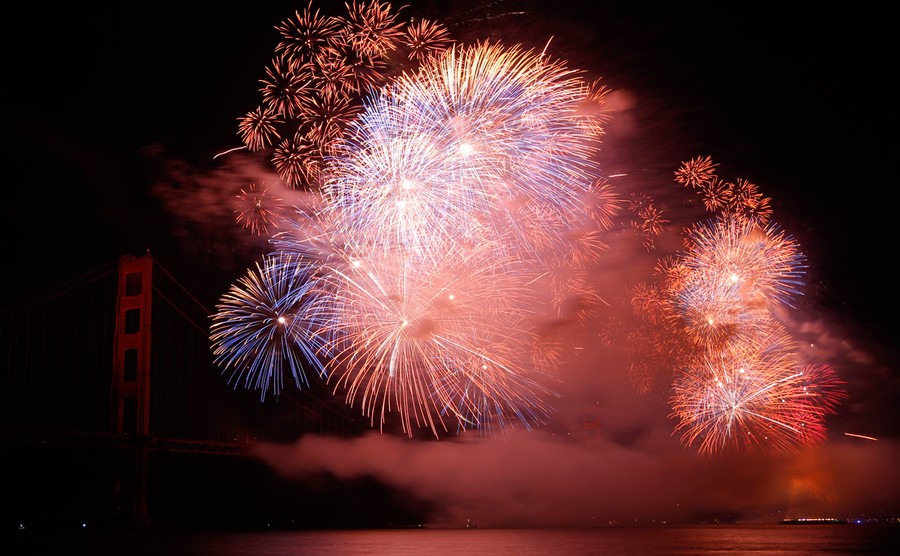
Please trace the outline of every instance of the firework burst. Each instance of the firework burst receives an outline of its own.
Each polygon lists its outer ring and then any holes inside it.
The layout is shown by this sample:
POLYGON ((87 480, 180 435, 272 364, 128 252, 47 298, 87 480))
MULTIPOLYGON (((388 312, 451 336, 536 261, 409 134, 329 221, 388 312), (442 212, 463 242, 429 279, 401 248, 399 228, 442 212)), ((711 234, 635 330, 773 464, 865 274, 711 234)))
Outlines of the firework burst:
POLYGON ((314 270, 292 259, 269 256, 239 279, 221 299, 212 318, 211 335, 215 363, 230 372, 229 384, 260 390, 262 400, 270 390, 276 395, 282 390, 285 376, 291 376, 296 387, 308 385, 307 368, 316 368, 319 375, 322 371, 318 366, 318 340, 307 331, 308 318, 305 313, 311 286, 316 282, 310 279, 314 270))
POLYGON ((695 226, 689 232, 688 239, 691 250, 681 261, 686 270, 686 290, 708 283, 720 289, 730 284, 731 294, 739 296, 743 306, 768 308, 781 305, 793 307, 793 299, 801 293, 806 265, 806 259, 793 239, 785 235, 775 223, 763 224, 754 219, 730 217, 695 226))
POLYGON ((284 53, 292 59, 303 60, 308 60, 322 51, 337 37, 340 25, 340 20, 336 18, 322 15, 321 11, 313 8, 311 1, 303 12, 298 11, 292 16, 274 27, 283 38, 276 47, 276 53, 284 53))
POLYGON ((281 199, 273 196, 269 193, 267 188, 258 188, 255 183, 251 183, 246 188, 242 188, 236 197, 238 205, 236 212, 236 221, 245 228, 249 228, 256 235, 268 234, 270 226, 277 229, 281 216, 281 199))
POLYGON ((411 23, 406 33, 405 44, 409 52, 409 59, 416 61, 422 61, 432 55, 437 54, 449 48, 453 41, 447 29, 440 23, 425 19, 421 19, 415 22, 411 23))
POLYGON ((768 332, 709 355, 675 379, 673 401, 673 415, 678 421, 676 429, 685 445, 695 446, 702 455, 731 449, 742 450, 770 449, 791 451, 799 446, 821 443, 826 437, 825 416, 834 413, 834 408, 844 395, 834 371, 828 366, 802 366, 796 356, 796 347, 780 327, 772 327, 768 332))
POLYGON ((243 142, 247 149, 253 152, 259 151, 269 147, 279 139, 278 126, 281 122, 275 111, 270 107, 259 107, 243 116, 239 121, 239 132, 243 142))
POLYGON ((442 260, 417 261, 398 253, 364 250, 361 254, 345 248, 327 264, 315 307, 320 333, 334 355, 327 364, 330 383, 345 391, 349 405, 358 405, 374 424, 382 425, 389 413, 400 413, 403 429, 410 434, 418 427, 427 427, 437 434, 450 428, 477 428, 488 419, 475 410, 487 406, 499 416, 517 415, 526 410, 519 405, 527 400, 528 414, 542 419, 547 414, 537 401, 543 393, 531 369, 516 362, 517 355, 527 352, 529 333, 521 328, 526 317, 520 304, 508 301, 519 280, 515 269, 502 269, 497 265, 483 265, 485 253, 448 249, 442 260))

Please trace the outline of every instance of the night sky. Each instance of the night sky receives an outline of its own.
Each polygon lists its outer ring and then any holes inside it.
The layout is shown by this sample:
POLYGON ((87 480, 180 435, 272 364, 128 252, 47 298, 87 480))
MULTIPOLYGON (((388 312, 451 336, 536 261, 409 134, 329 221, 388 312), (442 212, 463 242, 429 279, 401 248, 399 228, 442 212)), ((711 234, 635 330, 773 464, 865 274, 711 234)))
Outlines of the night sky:
MULTIPOLYGON (((260 447, 259 455, 279 476, 298 479, 324 471, 349 480, 371 476, 438 506, 435 523, 462 523, 469 515, 486 526, 599 525, 613 519, 692 519, 719 514, 773 520, 789 509, 845 515, 900 515, 900 482, 897 475, 900 394, 893 287, 894 194, 897 120, 892 80, 895 67, 887 14, 858 8, 787 12, 780 4, 704 8, 619 2, 587 8, 575 2, 409 2, 405 11, 445 21, 456 40, 494 39, 541 48, 605 81, 618 106, 604 139, 601 162, 612 173, 629 173, 628 186, 666 199, 681 191, 671 177, 681 162, 696 156, 712 156, 724 178, 749 178, 772 200, 773 218, 797 240, 808 259, 807 285, 791 324, 816 346, 809 351, 837 369, 850 396, 829 422, 829 442, 794 454, 741 454, 702 458, 680 446, 660 399, 637 396, 617 369, 621 361, 598 361, 592 346, 563 370, 566 384, 559 415, 564 420, 568 401, 596 403, 602 424, 599 442, 590 449, 549 429, 422 443, 376 432, 354 443, 310 437, 294 445, 260 447)), ((151 253, 209 307, 267 248, 236 225, 220 186, 239 159, 214 156, 239 145, 237 119, 260 103, 258 86, 278 40, 274 26, 305 6, 305 2, 120 4, 93 8, 80 4, 21 6, 3 36, 6 79, 3 150, 8 166, 2 223, 7 257, 1 291, 7 300, 22 298, 128 254, 151 253)), ((314 2, 318 6, 340 10, 341 3, 314 2)))

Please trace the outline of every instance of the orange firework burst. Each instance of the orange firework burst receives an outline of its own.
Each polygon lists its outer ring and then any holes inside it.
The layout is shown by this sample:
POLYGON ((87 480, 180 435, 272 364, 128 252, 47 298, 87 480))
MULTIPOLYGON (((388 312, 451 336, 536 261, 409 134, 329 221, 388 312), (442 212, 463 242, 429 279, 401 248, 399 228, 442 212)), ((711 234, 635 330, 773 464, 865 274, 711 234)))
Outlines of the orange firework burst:
POLYGON ((704 206, 711 212, 717 212, 725 216, 752 218, 759 222, 765 223, 772 215, 770 199, 762 195, 755 183, 739 178, 733 182, 722 181, 717 174, 718 164, 714 163, 711 157, 697 157, 683 163, 675 173, 675 182, 696 190, 703 200, 704 206))
POLYGON ((286 186, 296 189, 315 189, 320 186, 319 173, 323 162, 349 122, 360 112, 363 98, 386 85, 400 73, 449 47, 452 41, 446 28, 437 22, 412 19, 408 26, 398 20, 398 14, 388 2, 354 0, 345 4, 346 15, 325 15, 311 3, 274 27, 280 36, 273 57, 260 81, 261 105, 239 119, 238 133, 244 148, 253 152, 271 149, 272 162, 286 186))
POLYGON ((271 107, 258 107, 239 119, 239 132, 245 146, 252 152, 259 151, 269 147, 279 138, 278 131, 278 126, 282 121, 271 107))
POLYGON ((244 227, 249 229, 256 235, 268 234, 270 226, 277 227, 281 214, 280 203, 282 199, 269 196, 267 188, 258 189, 255 183, 251 183, 246 188, 242 188, 236 196, 239 208, 235 211, 236 215, 236 221, 244 227))
POLYGON ((409 59, 421 62, 431 55, 439 53, 451 46, 453 41, 446 27, 439 23, 425 19, 421 19, 416 22, 411 23, 407 30, 406 45, 409 51, 409 59))
POLYGON ((403 25, 396 21, 397 16, 390 3, 373 0, 352 0, 352 4, 348 4, 348 15, 344 21, 341 33, 343 41, 350 46, 363 58, 369 59, 385 57, 397 49, 404 33, 403 25))
POLYGON ((716 178, 716 165, 710 156, 705 157, 695 157, 688 161, 683 163, 675 173, 675 178, 676 182, 694 189, 698 188, 702 189, 716 178))
POLYGON ((336 18, 322 15, 319 9, 314 10, 311 1, 303 12, 296 11, 294 15, 276 26, 275 29, 282 35, 282 39, 276 47, 276 52, 282 52, 291 58, 301 60, 308 60, 320 52, 336 39, 340 26, 340 21, 336 18))

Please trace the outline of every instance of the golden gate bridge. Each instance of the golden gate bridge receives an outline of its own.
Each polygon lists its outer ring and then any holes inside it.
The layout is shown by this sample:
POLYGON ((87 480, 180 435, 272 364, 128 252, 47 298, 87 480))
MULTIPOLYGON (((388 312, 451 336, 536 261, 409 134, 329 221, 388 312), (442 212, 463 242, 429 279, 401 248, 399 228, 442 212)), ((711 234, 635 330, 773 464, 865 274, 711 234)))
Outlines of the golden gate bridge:
POLYGON ((50 469, 30 489, 52 480, 54 462, 61 471, 72 453, 90 453, 87 466, 92 474, 108 477, 108 481, 100 480, 95 497, 112 502, 109 518, 135 526, 150 526, 153 510, 147 488, 158 468, 166 466, 165 456, 177 453, 248 459, 255 444, 262 442, 292 442, 307 433, 354 436, 366 431, 366 425, 320 383, 261 400, 258 392, 232 387, 214 364, 209 339, 210 311, 149 253, 138 257, 128 255, 32 298, 15 302, 0 313, 0 359, 3 363, 0 396, 0 457, 13 462, 27 452, 33 459, 21 458, 21 468, 35 461, 45 461, 50 469))

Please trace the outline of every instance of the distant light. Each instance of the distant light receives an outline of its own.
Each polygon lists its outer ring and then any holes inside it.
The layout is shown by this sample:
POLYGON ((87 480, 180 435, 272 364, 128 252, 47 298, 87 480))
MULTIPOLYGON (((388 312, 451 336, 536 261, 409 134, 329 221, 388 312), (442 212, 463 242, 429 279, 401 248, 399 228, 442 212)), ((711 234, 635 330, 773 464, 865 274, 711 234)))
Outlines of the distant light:
POLYGON ((461 143, 459 150, 461 155, 469 155, 473 153, 474 152, 474 148, 471 144, 467 143, 463 143, 462 145, 461 143))

